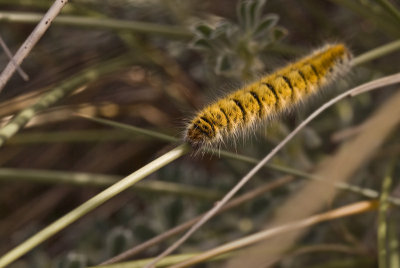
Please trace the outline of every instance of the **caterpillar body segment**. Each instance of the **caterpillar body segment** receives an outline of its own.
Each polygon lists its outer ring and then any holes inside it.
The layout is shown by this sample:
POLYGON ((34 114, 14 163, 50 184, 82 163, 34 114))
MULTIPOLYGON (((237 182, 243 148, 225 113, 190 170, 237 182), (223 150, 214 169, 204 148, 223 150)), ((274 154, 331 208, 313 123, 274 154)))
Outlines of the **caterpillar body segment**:
POLYGON ((350 66, 351 54, 344 44, 328 44, 322 48, 314 51, 309 55, 270 74, 263 77, 259 80, 248 85, 218 100, 202 109, 188 125, 186 129, 184 140, 190 144, 193 148, 199 148, 205 145, 211 145, 221 141, 228 137, 252 128, 263 121, 279 114, 295 106, 320 90, 331 82, 339 75, 349 70, 350 66))

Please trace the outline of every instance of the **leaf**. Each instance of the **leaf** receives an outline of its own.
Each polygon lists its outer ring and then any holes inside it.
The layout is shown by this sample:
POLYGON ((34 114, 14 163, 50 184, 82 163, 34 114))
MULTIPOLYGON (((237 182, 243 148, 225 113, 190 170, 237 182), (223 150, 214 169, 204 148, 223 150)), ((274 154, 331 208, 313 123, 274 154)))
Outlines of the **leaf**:
POLYGON ((231 46, 231 42, 234 42, 234 35, 238 30, 236 26, 228 22, 224 22, 217 26, 212 35, 212 43, 215 47, 220 49, 223 47, 229 47, 231 46))
POLYGON ((261 13, 262 13, 262 9, 266 2, 266 0, 256 0, 249 4, 248 11, 249 14, 248 15, 251 29, 254 29, 258 25, 261 13))
POLYGON ((226 54, 221 54, 223 55, 218 56, 215 68, 215 72, 218 74, 224 73, 225 72, 229 72, 232 68, 232 61, 230 57, 226 54))
POLYGON ((237 15, 239 23, 239 25, 242 29, 246 29, 246 21, 247 13, 246 15, 247 5, 247 1, 240 1, 237 6, 237 15))
POLYGON ((196 39, 191 43, 191 47, 194 49, 201 50, 210 50, 212 49, 212 45, 209 42, 209 41, 203 38, 199 38, 197 39, 196 39))
POLYGON ((256 19, 257 1, 252 1, 254 2, 249 2, 247 8, 246 12, 247 10, 248 26, 249 28, 247 29, 252 29, 254 27, 256 19))
POLYGON ((223 21, 216 27, 212 34, 212 38, 215 39, 216 39, 222 36, 227 36, 231 31, 231 29, 230 29, 232 26, 229 22, 223 21))
POLYGON ((194 28, 194 32, 200 36, 206 38, 210 38, 212 33, 214 29, 210 26, 205 24, 199 24, 194 28))
POLYGON ((254 35, 265 35, 274 27, 275 27, 279 19, 279 16, 275 14, 270 14, 265 16, 264 16, 260 23, 258 25, 255 31, 254 30, 254 35))
POLYGON ((275 27, 273 31, 273 35, 274 41, 278 41, 285 37, 288 33, 288 32, 285 28, 281 27, 275 27))

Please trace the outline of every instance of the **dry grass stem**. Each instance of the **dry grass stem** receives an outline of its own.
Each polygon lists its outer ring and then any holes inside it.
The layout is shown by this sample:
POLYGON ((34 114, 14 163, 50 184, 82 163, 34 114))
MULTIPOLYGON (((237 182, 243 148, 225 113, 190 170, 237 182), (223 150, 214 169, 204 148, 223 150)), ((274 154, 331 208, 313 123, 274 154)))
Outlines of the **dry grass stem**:
MULTIPOLYGON (((305 219, 289 223, 279 226, 271 228, 266 230, 234 241, 202 253, 190 259, 169 267, 170 268, 177 268, 190 267, 193 265, 219 255, 239 249, 256 243, 281 234, 291 232, 295 230, 302 229, 326 221, 346 217, 352 215, 363 213, 376 209, 378 205, 378 201, 363 201, 342 207, 323 213, 315 215, 305 219)), ((251 267, 263 267, 261 266, 248 266, 251 267)))
MULTIPOLYGON (((356 92, 364 92, 400 82, 400 73, 397 74, 378 79, 347 91, 328 101, 315 111, 308 117, 280 143, 264 158, 251 170, 226 194, 222 200, 218 202, 215 206, 206 213, 202 219, 198 222, 183 236, 163 252, 152 262, 145 267, 147 268, 154 267, 154 265, 161 259, 171 253, 183 243, 196 231, 205 223, 216 214, 216 212, 232 198, 255 174, 283 147, 302 129, 310 122, 321 113, 328 108, 339 101, 349 96, 353 96, 357 95, 356 92)), ((396 114, 400 114, 400 110, 399 112, 396 114)))
POLYGON ((11 63, 13 63, 17 69, 17 71, 22 78, 23 80, 28 81, 29 79, 29 77, 15 61, 11 52, 4 41, 2 37, 0 35, 0 44, 5 53, 9 59, 11 63))
MULTIPOLYGON (((158 244, 163 241, 169 238, 186 230, 192 226, 201 219, 203 215, 200 215, 196 217, 157 236, 141 244, 118 255, 100 264, 101 265, 106 265, 122 261, 132 257, 154 245, 158 244)), ((249 201, 260 195, 279 187, 285 185, 295 179, 291 176, 286 176, 269 183, 268 183, 263 186, 256 189, 248 192, 232 200, 223 207, 221 209, 218 214, 236 207, 249 201)))
MULTIPOLYGON (((345 143, 330 157, 320 163, 314 172, 316 176, 323 177, 332 182, 339 183, 349 180, 356 171, 369 160, 385 140, 392 132, 400 122, 400 117, 390 116, 394 114, 400 114, 400 92, 389 99, 364 123, 364 130, 357 136, 345 143)), ((336 193, 334 189, 315 182, 311 182, 291 196, 283 205, 278 208, 276 216, 266 227, 274 226, 278 226, 287 222, 307 217, 316 213, 324 207, 333 198, 336 193), (299 207, 303 208, 301 210, 297 209, 299 207)), ((279 239, 256 245, 245 250, 230 261, 230 267, 240 267, 243 263, 247 263, 251 266, 256 266, 261 263, 266 266, 277 261, 283 252, 290 248, 297 239, 301 237, 302 232, 298 231, 279 238, 279 239), (268 251, 270 254, 259 254, 263 251, 268 251)))
POLYGON ((39 40, 50 26, 52 22, 59 13, 64 6, 69 0, 55 0, 53 4, 48 11, 43 17, 35 28, 22 45, 3 71, 0 76, 0 93, 17 68, 27 56, 32 49, 39 40))

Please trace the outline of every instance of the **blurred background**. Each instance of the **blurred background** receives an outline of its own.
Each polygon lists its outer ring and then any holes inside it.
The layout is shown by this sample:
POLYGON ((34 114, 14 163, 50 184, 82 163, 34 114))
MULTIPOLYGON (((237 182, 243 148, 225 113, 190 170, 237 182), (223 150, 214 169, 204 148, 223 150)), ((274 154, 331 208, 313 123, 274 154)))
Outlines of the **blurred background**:
MULTIPOLYGON (((95 79, 89 80, 60 101, 36 115, 23 130, 7 141, 0 151, 0 256, 97 193, 110 183, 129 174, 176 146, 178 142, 170 143, 91 121, 75 114, 99 117, 181 138, 187 121, 208 102, 306 54, 325 43, 345 42, 356 56, 400 38, 399 20, 375 0, 347 0, 318 1, 277 0, 244 2, 229 0, 212 1, 176 0, 75 0, 69 2, 21 66, 31 79, 25 82, 16 72, 0 95, 0 113, 2 126, 17 112, 36 103, 41 95, 57 86, 67 84, 72 78, 114 64, 95 79), (76 179, 81 172, 87 173, 87 180, 76 179)), ((41 245, 9 267, 81 267, 96 265, 205 211, 237 182, 253 165, 211 154, 186 155, 150 176, 135 189, 125 191, 41 245)), ((376 215, 371 213, 315 226, 292 248, 288 255, 274 262, 275 267, 376 267, 376 215), (344 250, 323 250, 297 252, 304 248, 317 245, 345 245, 344 250)), ((341 144, 360 131, 359 127, 397 91, 394 87, 343 100, 317 118, 273 159, 271 163, 309 172, 323 159, 334 153, 341 144)), ((263 157, 314 109, 331 97, 360 84, 398 71, 399 51, 358 66, 315 99, 274 121, 260 127, 255 133, 223 145, 221 149, 256 158, 263 157)), ((301 187, 305 180, 295 179, 213 219, 180 248, 177 253, 198 252, 261 230, 283 202, 301 187)), ((14 54, 53 2, 45 0, 0 0, 0 36, 14 54)), ((395 134, 388 137, 367 165, 362 166, 352 178, 352 184, 380 191, 385 167, 400 152, 399 135, 395 134)), ((286 175, 283 171, 263 169, 241 192, 257 188, 286 175)), ((133 257, 139 259, 155 256, 176 239, 170 238, 133 257)), ((331 206, 344 205, 364 198, 349 192, 342 192, 332 201, 331 206)), ((197 267, 224 267, 225 259, 202 264, 197 267)), ((0 55, 0 66, 5 67, 9 60, 3 51, 0 55)), ((398 224, 399 212, 397 207, 390 216, 398 224)), ((392 190, 399 195, 400 189, 396 179, 392 190)))

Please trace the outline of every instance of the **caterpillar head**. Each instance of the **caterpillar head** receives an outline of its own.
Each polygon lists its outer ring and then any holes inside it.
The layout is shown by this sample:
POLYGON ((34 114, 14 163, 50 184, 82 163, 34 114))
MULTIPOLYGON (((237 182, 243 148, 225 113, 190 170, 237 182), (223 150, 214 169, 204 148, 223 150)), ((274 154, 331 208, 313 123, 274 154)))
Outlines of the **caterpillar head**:
POLYGON ((184 140, 191 145, 194 149, 198 149, 202 147, 203 145, 211 143, 214 139, 216 135, 214 129, 207 122, 203 122, 202 120, 195 119, 189 125, 186 130, 184 140))

